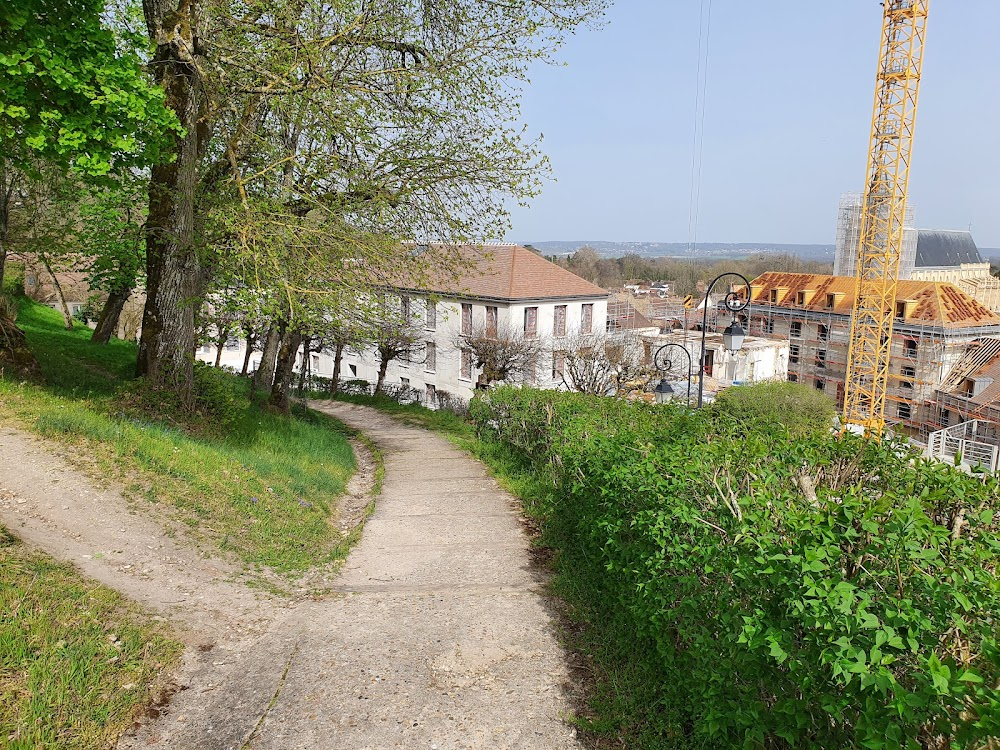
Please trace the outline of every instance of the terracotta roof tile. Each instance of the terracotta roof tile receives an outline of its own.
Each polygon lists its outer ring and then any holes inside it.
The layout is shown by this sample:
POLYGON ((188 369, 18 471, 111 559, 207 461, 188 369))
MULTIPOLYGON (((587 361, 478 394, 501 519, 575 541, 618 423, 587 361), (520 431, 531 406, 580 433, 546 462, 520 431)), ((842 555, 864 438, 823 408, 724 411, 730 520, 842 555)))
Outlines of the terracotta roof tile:
MULTIPOLYGON (((753 302, 851 315, 856 289, 855 277, 773 272, 763 274, 752 281, 753 302), (797 304, 797 295, 799 291, 814 292, 806 304, 797 304), (770 303, 772 290, 778 290, 777 303, 770 303), (828 297, 835 294, 832 308, 827 305, 828 297)), ((1000 325, 1000 317, 952 284, 943 282, 900 280, 897 287, 897 301, 914 302, 905 319, 905 323, 936 325, 948 328, 957 328, 992 325, 1000 325)))
POLYGON ((401 288, 465 297, 515 301, 521 300, 573 298, 607 298, 608 292, 525 248, 517 245, 486 245, 458 248, 461 255, 468 260, 468 266, 460 271, 457 276, 443 274, 429 279, 417 287, 400 282, 395 285, 401 288))

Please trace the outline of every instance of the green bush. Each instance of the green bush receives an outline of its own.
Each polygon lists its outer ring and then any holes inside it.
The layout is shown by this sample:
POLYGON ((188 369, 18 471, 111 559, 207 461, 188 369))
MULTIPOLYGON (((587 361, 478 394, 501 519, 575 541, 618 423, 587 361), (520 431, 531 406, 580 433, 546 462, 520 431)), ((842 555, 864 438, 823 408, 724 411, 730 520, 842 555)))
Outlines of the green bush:
POLYGON ((793 438, 778 422, 764 430, 721 409, 690 414, 679 410, 515 389, 499 389, 473 403, 473 415, 485 439, 502 440, 527 462, 544 469, 555 486, 540 510, 544 541, 556 548, 560 590, 576 596, 573 606, 617 655, 628 654, 646 704, 609 729, 631 735, 624 743, 635 748, 974 748, 1000 732, 1000 657, 995 643, 1000 591, 995 575, 1000 547, 995 514, 1000 486, 916 457, 902 442, 875 443, 819 431, 793 438))
POLYGON ((783 427, 793 435, 803 435, 816 431, 827 431, 831 428, 835 410, 833 402, 822 392, 802 384, 784 381, 770 381, 757 384, 738 386, 726 389, 719 393, 709 408, 711 415, 730 417, 745 422, 747 429, 767 429, 773 426, 783 427))

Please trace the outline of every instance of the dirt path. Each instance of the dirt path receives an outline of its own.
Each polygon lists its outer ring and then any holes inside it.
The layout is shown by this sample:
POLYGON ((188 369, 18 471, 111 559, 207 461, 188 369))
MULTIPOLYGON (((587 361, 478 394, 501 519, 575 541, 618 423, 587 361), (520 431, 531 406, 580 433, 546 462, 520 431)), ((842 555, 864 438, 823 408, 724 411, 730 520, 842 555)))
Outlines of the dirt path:
POLYGON ((571 708, 563 689, 569 675, 535 579, 513 499, 499 489, 480 466, 435 434, 402 425, 370 409, 331 402, 317 407, 366 432, 385 454, 386 478, 376 511, 327 599, 289 603, 254 593, 232 580, 234 571, 169 541, 152 522, 131 513, 119 495, 98 492, 28 437, 0 430, 0 519, 23 538, 79 565, 86 573, 187 625, 193 642, 179 679, 184 687, 162 713, 122 740, 120 748, 191 748, 247 750, 425 748, 435 750, 466 748, 577 748, 574 731, 561 720, 571 708))

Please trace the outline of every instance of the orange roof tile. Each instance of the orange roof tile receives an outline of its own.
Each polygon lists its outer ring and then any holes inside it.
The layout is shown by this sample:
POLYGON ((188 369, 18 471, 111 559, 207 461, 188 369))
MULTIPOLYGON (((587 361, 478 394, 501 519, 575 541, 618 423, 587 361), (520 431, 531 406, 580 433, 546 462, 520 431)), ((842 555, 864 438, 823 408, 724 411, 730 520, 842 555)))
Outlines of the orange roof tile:
POLYGON ((417 284, 398 281, 393 285, 399 288, 454 296, 512 301, 571 298, 607 298, 608 292, 525 248, 517 245, 486 245, 458 248, 459 253, 469 263, 455 274, 439 273, 417 284))
MULTIPOLYGON (((854 277, 793 273, 768 272, 751 281, 754 303, 835 313, 850 316, 855 299, 856 281, 854 277), (805 304, 797 304, 799 291, 814 292, 805 304), (776 289, 778 293, 777 302, 770 303, 771 293, 776 289), (829 295, 834 295, 832 307, 827 304, 829 295)), ((948 328, 958 328, 993 325, 1000 325, 1000 317, 952 284, 943 282, 902 280, 898 282, 896 300, 915 303, 909 307, 904 323, 936 325, 948 328)))

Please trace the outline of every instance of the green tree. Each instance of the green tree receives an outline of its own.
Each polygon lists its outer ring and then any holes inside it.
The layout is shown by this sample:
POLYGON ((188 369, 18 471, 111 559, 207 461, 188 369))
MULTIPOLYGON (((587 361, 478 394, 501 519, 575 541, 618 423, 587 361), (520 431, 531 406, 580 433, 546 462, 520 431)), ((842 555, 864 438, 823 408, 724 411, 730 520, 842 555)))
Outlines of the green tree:
MULTIPOLYGON (((269 5, 267 12, 224 0, 147 0, 144 6, 156 80, 184 129, 173 141, 173 161, 152 167, 147 243, 147 299, 138 369, 156 384, 176 389, 185 400, 191 397, 194 319, 191 301, 200 298, 220 253, 238 252, 266 263, 281 264, 280 248, 266 239, 279 232, 309 232, 323 242, 303 242, 322 263, 330 262, 316 248, 335 249, 341 258, 363 261, 374 276, 399 268, 400 259, 385 253, 386 239, 443 240, 454 243, 502 235, 508 221, 503 199, 526 200, 536 192, 544 160, 516 123, 519 90, 530 62, 550 58, 566 33, 600 16, 605 0, 516 0, 502 4, 463 0, 388 1, 375 4, 353 0, 285 0, 269 5), (233 216, 233 231, 206 254, 199 234, 210 197, 233 216)), ((431 256, 406 257, 409 268, 431 268, 431 256)))
POLYGON ((102 0, 19 0, 0 7, 0 89, 5 93, 0 101, 0 142, 7 157, 14 146, 24 146, 29 152, 91 175, 105 175, 118 165, 154 162, 168 155, 162 133, 177 129, 177 118, 165 107, 163 92, 152 85, 143 70, 137 50, 121 50, 113 33, 100 20, 105 7, 102 0))

